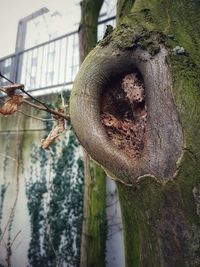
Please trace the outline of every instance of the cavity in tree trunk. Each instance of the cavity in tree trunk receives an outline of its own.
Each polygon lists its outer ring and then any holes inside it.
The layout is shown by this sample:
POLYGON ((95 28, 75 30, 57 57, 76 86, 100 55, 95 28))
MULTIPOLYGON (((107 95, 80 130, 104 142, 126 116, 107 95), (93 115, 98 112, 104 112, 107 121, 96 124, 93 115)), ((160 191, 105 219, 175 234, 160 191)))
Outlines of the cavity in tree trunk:
POLYGON ((170 0, 166 1, 144 0, 120 0, 118 3, 117 28, 100 42, 83 63, 75 81, 70 103, 70 108, 72 124, 81 143, 93 158, 102 165, 110 176, 117 181, 122 210, 125 241, 126 266, 164 266, 169 267, 200 266, 200 260, 200 199, 200 104, 200 80, 199 76, 200 64, 200 22, 199 18, 200 4, 198 0, 170 0))

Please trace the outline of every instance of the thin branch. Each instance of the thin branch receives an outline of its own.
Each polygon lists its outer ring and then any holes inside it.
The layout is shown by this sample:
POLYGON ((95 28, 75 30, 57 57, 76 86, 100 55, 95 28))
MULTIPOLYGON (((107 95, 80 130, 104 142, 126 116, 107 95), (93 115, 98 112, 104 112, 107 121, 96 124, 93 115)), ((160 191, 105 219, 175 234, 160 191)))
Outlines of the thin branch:
POLYGON ((0 72, 0 77, 4 78, 6 80, 12 84, 14 84, 14 82, 13 82, 6 77, 0 72))
POLYGON ((6 93, 4 89, 1 87, 0 90, 1 91, 4 93, 6 93))
POLYGON ((58 116, 62 117, 67 120, 68 120, 70 119, 68 115, 64 115, 64 114, 49 108, 48 109, 44 107, 40 106, 37 105, 31 102, 28 102, 30 101, 24 99, 23 102, 37 109, 45 111, 58 116))
POLYGON ((46 107, 44 108, 50 112, 51 109, 44 103, 34 97, 26 91, 25 92, 24 88, 20 88, 21 91, 28 96, 33 100, 37 102, 43 106, 46 107))
POLYGON ((21 233, 21 230, 19 230, 13 239, 12 244, 11 242, 10 247, 12 247, 12 246, 20 233, 21 233))
MULTIPOLYGON (((43 121, 55 121, 55 119, 45 119, 34 116, 27 114, 21 110, 17 110, 17 112, 21 113, 25 116, 30 117, 28 118, 32 118, 36 120, 43 121)), ((0 102, 5 103, 4 101, 0 99, 0 102)), ((23 102, 27 103, 25 99, 23 102)), ((36 106, 37 109, 37 105, 32 104, 35 106, 36 106)), ((4 90, 1 90, 1 87, 0 90, 2 91, 4 90)))
MULTIPOLYGON (((0 72, 0 77, 1 77, 10 82, 13 85, 1 87, 0 90, 9 96, 10 96, 9 93, 12 92, 12 93, 17 89, 21 90, 21 92, 25 94, 30 98, 41 105, 41 106, 36 105, 36 104, 24 99, 23 98, 23 102, 37 109, 45 111, 65 119, 65 120, 69 121, 70 119, 69 115, 65 114, 65 110, 64 113, 59 112, 48 107, 47 105, 31 95, 24 89, 24 85, 22 84, 18 84, 13 82, 6 77, 0 72)), ((23 113, 23 111, 18 111, 21 113, 25 115, 26 116, 34 118, 39 120, 46 121, 48 121, 47 120, 36 117, 23 113)), ((61 96, 63 104, 64 106, 64 98, 61 96)))
POLYGON ((16 178, 16 194, 14 202, 10 212, 8 220, 4 229, 2 233, 1 234, 0 239, 0 243, 1 243, 7 230, 8 229, 13 216, 14 216, 14 214, 17 203, 19 192, 19 131, 20 117, 18 117, 17 124, 16 144, 15 154, 16 156, 15 168, 16 178))
POLYGON ((8 220, 4 229, 0 237, 0 245, 2 241, 6 232, 8 227, 9 227, 10 221, 12 217, 15 207, 16 199, 15 199, 14 203, 11 209, 11 212, 10 212, 8 220))
POLYGON ((23 102, 37 109, 45 111, 47 109, 43 108, 45 107, 39 106, 25 99, 23 99, 23 102))
MULTIPOLYGON (((30 94, 26 91, 25 92, 24 85, 22 84, 16 84, 12 82, 12 85, 8 86, 1 87, 0 90, 6 94, 7 94, 7 90, 12 89, 18 89, 20 90, 30 98, 35 101, 39 103, 40 104, 45 107, 45 109, 49 110, 49 108, 46 104, 35 98, 30 94)), ((5 78, 6 79, 4 75, 3 78, 5 78)), ((7 81, 11 82, 10 80, 7 81)), ((1 73, 0 76, 2 76, 1 73)))
POLYGON ((50 108, 44 103, 34 97, 30 94, 24 89, 24 85, 22 84, 16 84, 10 80, 6 77, 0 72, 0 77, 1 77, 8 81, 12 84, 10 87, 8 86, 5 87, 5 89, 1 88, 1 91, 5 92, 3 93, 7 93, 6 90, 8 90, 10 88, 15 88, 20 90, 30 98, 38 103, 44 107, 41 107, 26 100, 24 100, 22 101, 40 110, 42 110, 58 116, 62 117, 67 120, 71 119, 69 117, 69 116, 62 113, 56 111, 50 108))
POLYGON ((26 116, 37 120, 44 121, 55 121, 55 119, 45 119, 38 117, 27 114, 20 110, 17 111, 19 112, 26 116))

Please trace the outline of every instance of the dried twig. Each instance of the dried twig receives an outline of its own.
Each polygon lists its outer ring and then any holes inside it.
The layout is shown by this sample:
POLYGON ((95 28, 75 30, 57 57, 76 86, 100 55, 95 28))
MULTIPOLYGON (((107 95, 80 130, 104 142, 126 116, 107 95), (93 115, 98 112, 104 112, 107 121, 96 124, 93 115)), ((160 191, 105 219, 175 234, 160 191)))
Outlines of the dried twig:
POLYGON ((17 84, 11 81, 3 75, 0 72, 0 76, 2 77, 11 83, 11 85, 2 87, 0 89, 3 92, 8 96, 9 96, 9 99, 5 101, 3 106, 1 107, 0 108, 0 113, 4 115, 9 115, 17 111, 22 114, 29 117, 42 121, 49 121, 49 119, 44 119, 29 115, 25 113, 21 110, 19 110, 19 106, 25 103, 32 107, 52 114, 54 119, 57 121, 57 125, 53 128, 49 134, 46 139, 42 139, 41 142, 42 142, 42 146, 44 149, 48 149, 51 143, 64 131, 66 127, 65 123, 70 120, 69 115, 66 114, 66 110, 64 109, 68 106, 65 103, 63 95, 61 95, 62 103, 63 108, 57 111, 48 107, 49 106, 34 97, 26 91, 25 92, 24 85, 22 84, 17 84), (40 105, 33 103, 28 100, 24 98, 22 94, 17 94, 16 90, 20 90, 21 92, 25 94, 31 99, 40 104, 40 105))
POLYGON ((55 119, 44 119, 39 117, 33 116, 29 114, 27 114, 24 112, 20 110, 17 111, 20 113, 21 113, 26 116, 37 120, 44 121, 55 121, 55 119))
POLYGON ((17 84, 10 80, 6 77, 0 72, 0 77, 1 77, 10 82, 12 85, 7 86, 3 87, 0 88, 0 90, 9 96, 11 91, 13 95, 13 90, 14 92, 17 88, 18 89, 25 94, 30 98, 41 105, 42 106, 39 106, 24 99, 23 98, 23 102, 31 106, 40 110, 42 110, 50 113, 54 115, 57 115, 64 118, 64 119, 69 120, 69 116, 54 110, 50 108, 46 104, 39 100, 34 97, 24 89, 24 85, 22 84, 17 84))
POLYGON ((50 113, 54 115, 56 115, 62 117, 67 120, 69 120, 69 116, 64 115, 64 114, 49 108, 48 109, 44 107, 40 106, 37 105, 33 103, 28 101, 29 100, 23 99, 23 102, 37 109, 45 111, 50 113))
POLYGON ((13 240, 10 245, 11 248, 12 246, 20 233, 21 233, 21 230, 19 230, 13 239, 13 240))

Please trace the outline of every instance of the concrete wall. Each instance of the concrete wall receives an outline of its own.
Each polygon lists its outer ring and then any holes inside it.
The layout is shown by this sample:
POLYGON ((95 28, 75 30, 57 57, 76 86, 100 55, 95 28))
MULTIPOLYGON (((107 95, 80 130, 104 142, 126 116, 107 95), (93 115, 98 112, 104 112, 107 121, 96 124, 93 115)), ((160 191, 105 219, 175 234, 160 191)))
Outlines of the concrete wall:
MULTIPOLYGON (((82 164, 80 160, 80 151, 74 135, 69 131, 63 135, 49 151, 45 151, 40 148, 40 141, 49 131, 46 123, 27 117, 19 113, 6 117, 0 116, 0 229, 0 266, 11 266, 15 267, 36 266, 68 266, 67 262, 73 266, 78 266, 80 237, 80 230, 82 222, 82 189, 83 179, 82 164)), ((47 114, 36 111, 29 107, 24 105, 21 109, 26 113, 34 116, 43 117, 47 114)), ((45 96, 43 100, 56 103, 59 96, 45 96)))

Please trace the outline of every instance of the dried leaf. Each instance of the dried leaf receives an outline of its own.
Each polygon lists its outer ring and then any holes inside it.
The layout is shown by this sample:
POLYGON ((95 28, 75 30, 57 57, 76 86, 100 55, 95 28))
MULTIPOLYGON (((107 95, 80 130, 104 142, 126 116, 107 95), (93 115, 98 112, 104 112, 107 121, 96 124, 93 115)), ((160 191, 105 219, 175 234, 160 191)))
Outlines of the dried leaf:
POLYGON ((55 126, 57 127, 53 128, 49 134, 46 139, 43 139, 41 140, 42 146, 44 149, 48 149, 51 144, 58 138, 60 132, 58 131, 60 130, 59 126, 55 126))
POLYGON ((65 129, 65 121, 63 117, 60 117, 56 115, 52 116, 57 119, 58 125, 53 128, 49 134, 46 139, 42 139, 41 141, 43 150, 44 149, 48 149, 50 145, 54 142, 65 129))
POLYGON ((114 145, 121 149, 125 150, 125 151, 129 156, 134 157, 139 157, 144 147, 144 139, 143 141, 145 131, 146 123, 146 114, 143 115, 136 121, 126 117, 126 113, 124 117, 118 118, 106 112, 101 115, 102 120, 102 124, 105 126, 107 134, 112 141, 114 145))
POLYGON ((8 99, 0 109, 0 113, 4 115, 10 115, 17 111, 20 106, 22 105, 23 101, 23 96, 21 95, 14 95, 9 99, 8 99))
POLYGON ((3 86, 3 90, 4 89, 6 94, 10 97, 14 96, 15 94, 16 96, 16 91, 19 89, 23 89, 24 87, 24 85, 23 84, 19 84, 15 83, 16 84, 12 84, 7 86, 3 86))

